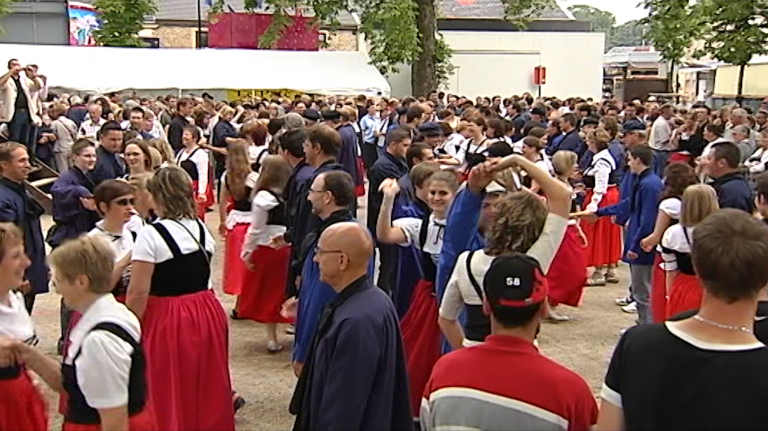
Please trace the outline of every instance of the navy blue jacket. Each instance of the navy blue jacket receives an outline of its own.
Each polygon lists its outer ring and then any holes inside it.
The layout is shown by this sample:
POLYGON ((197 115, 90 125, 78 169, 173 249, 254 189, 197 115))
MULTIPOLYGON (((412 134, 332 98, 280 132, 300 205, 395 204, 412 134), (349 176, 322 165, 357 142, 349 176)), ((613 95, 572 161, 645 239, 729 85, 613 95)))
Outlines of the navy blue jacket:
POLYGON ((729 208, 740 209, 751 214, 755 211, 754 204, 753 193, 752 188, 740 173, 731 173, 715 179, 712 185, 715 189, 717 193, 720 208, 729 208))
POLYGON ((578 130, 575 129, 570 132, 566 133, 563 138, 559 145, 554 151, 553 153, 559 150, 564 150, 571 151, 577 154, 580 160, 582 156, 583 156, 587 149, 586 145, 579 134, 578 130))
POLYGON ((376 226, 383 198, 383 194, 379 190, 381 183, 387 178, 399 179, 408 173, 408 168, 405 160, 399 159, 388 152, 384 152, 377 160, 372 167, 369 176, 369 183, 367 213, 367 224, 375 238, 376 226))
POLYGON ((33 292, 37 294, 48 292, 48 266, 46 260, 46 251, 41 227, 40 218, 45 211, 31 196, 23 184, 15 183, 5 178, 0 177, 0 222, 11 222, 20 228, 24 235, 24 243, 25 251, 31 262, 25 273, 25 279, 29 281, 33 292))
POLYGON ((322 173, 333 171, 343 171, 343 167, 334 160, 328 160, 317 167, 309 178, 301 185, 297 199, 298 205, 296 212, 296 225, 293 229, 289 229, 285 235, 286 241, 295 245, 301 244, 307 234, 320 226, 321 222, 320 218, 313 214, 311 204, 308 200, 309 190, 314 180, 322 173))
MULTIPOLYGON (((395 284, 396 288, 393 293, 393 300, 399 316, 402 320, 410 307, 413 290, 419 280, 423 278, 423 269, 421 266, 422 252, 414 245, 400 248, 397 258, 397 264, 395 272, 395 284)), ((396 205, 393 211, 393 220, 408 217, 420 219, 424 219, 430 212, 428 205, 416 197, 414 201, 407 205, 396 205)))
POLYGON ((52 247, 58 247, 64 240, 73 239, 93 229, 99 218, 98 213, 86 209, 82 204, 80 198, 91 197, 95 188, 95 183, 84 173, 78 168, 74 166, 61 175, 53 185, 51 191, 53 206, 53 218, 56 223, 56 228, 49 242, 52 247))
POLYGON ((341 138, 341 147, 337 158, 340 165, 342 165, 345 171, 351 175, 354 183, 357 187, 363 185, 363 176, 358 172, 357 151, 360 145, 360 139, 358 134, 350 123, 339 127, 337 130, 341 138))
POLYGON ((623 198, 619 203, 599 209, 596 214, 600 216, 612 216, 622 214, 628 214, 629 216, 624 247, 624 261, 633 265, 653 265, 656 251, 644 252, 640 246, 640 241, 653 233, 658 212, 660 198, 664 188, 663 180, 649 168, 635 178, 632 194, 623 198), (627 257, 627 252, 635 252, 639 258, 632 260, 627 257))
POLYGON ((88 174, 96 185, 97 185, 106 180, 122 178, 127 174, 126 165, 123 159, 119 155, 106 151, 103 147, 99 146, 96 148, 97 158, 96 168, 88 174))
POLYGON ((291 405, 291 412, 297 415, 294 430, 364 430, 368 431, 413 430, 413 425, 409 402, 409 387, 402 338, 395 309, 386 293, 372 284, 367 275, 357 280, 340 292, 333 302, 324 308, 310 355, 297 385, 291 405))

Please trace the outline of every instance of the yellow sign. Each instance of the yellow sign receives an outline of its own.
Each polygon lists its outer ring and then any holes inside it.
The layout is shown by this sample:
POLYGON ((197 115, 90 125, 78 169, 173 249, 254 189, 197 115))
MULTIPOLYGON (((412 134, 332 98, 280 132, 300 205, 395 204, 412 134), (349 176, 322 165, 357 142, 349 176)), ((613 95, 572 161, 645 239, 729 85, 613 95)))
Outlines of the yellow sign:
POLYGON ((255 89, 251 90, 227 90, 227 100, 232 101, 240 100, 243 101, 252 100, 256 98, 266 99, 269 100, 277 98, 286 98, 293 100, 296 95, 302 95, 303 93, 293 90, 288 89, 272 90, 260 90, 255 89))

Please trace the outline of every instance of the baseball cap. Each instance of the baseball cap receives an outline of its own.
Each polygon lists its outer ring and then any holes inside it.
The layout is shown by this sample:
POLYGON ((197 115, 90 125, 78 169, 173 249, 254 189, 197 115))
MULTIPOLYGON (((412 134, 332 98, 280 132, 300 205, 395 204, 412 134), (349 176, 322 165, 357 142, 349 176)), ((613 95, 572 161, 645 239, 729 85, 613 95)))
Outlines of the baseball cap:
POLYGON ((483 286, 488 303, 493 307, 519 308, 541 303, 547 298, 549 287, 545 276, 537 260, 527 255, 520 253, 513 253, 496 257, 492 262, 483 279, 483 286))

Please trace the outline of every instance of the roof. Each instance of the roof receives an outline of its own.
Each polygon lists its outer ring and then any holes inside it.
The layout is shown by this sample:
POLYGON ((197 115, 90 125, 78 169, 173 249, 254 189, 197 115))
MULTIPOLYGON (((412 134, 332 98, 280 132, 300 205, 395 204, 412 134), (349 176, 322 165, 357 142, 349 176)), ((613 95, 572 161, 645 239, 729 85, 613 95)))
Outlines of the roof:
MULTIPOLYGON (((440 0, 439 5, 439 13, 438 17, 442 19, 503 19, 505 8, 501 0, 440 0)), ((535 19, 570 20, 574 19, 573 15, 561 6, 557 0, 550 0, 550 6, 533 14, 535 19)))
MULTIPOLYGON (((170 21, 197 21, 197 8, 198 2, 200 3, 203 21, 207 21, 207 15, 210 8, 208 4, 214 2, 207 0, 155 0, 158 10, 155 14, 155 19, 161 21, 165 20, 170 21)), ((350 28, 350 27, 357 28, 359 24, 357 17, 350 12, 344 11, 339 14, 338 19, 341 27, 350 28)), ((235 12, 245 12, 244 4, 244 0, 225 0, 224 11, 230 11, 227 5, 235 12)), ((272 13, 262 8, 261 10, 256 10, 257 13, 272 13)), ((312 16, 311 11, 304 11, 303 16, 312 16)), ((94 0, 80 0, 84 3, 93 3, 94 0)))

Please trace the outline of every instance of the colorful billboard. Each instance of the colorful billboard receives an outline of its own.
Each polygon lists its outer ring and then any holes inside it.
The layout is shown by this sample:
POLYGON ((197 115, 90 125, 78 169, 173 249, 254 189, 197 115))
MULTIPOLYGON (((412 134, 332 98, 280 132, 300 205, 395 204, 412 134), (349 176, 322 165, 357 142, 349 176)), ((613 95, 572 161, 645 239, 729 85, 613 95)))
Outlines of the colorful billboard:
POLYGON ((79 46, 96 46, 93 31, 99 28, 98 13, 92 5, 78 2, 68 2, 69 32, 69 37, 70 45, 79 46))

